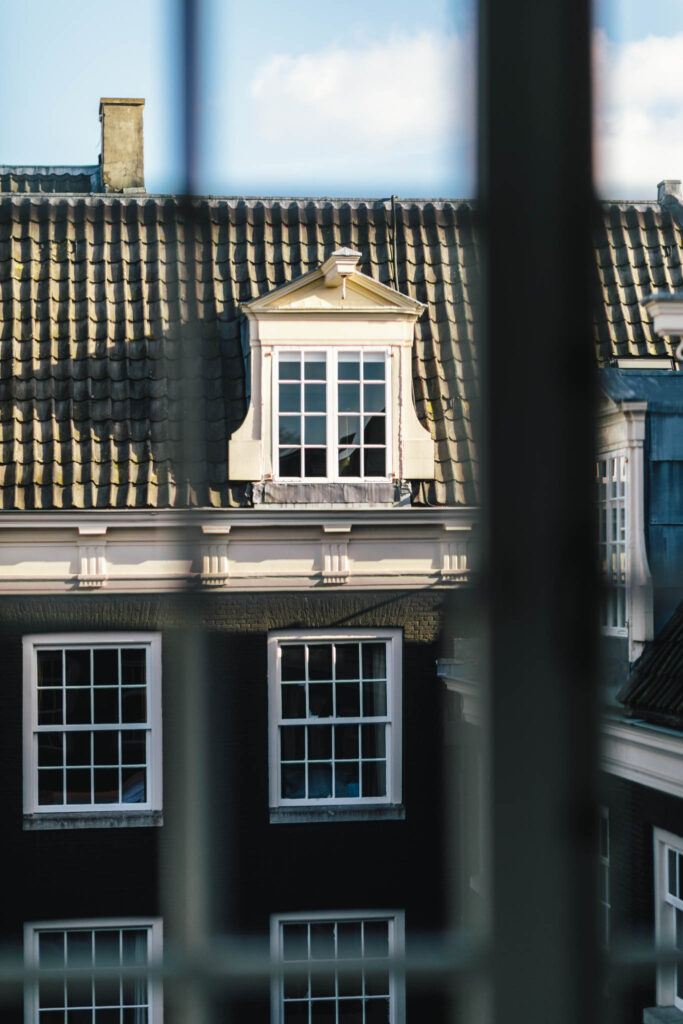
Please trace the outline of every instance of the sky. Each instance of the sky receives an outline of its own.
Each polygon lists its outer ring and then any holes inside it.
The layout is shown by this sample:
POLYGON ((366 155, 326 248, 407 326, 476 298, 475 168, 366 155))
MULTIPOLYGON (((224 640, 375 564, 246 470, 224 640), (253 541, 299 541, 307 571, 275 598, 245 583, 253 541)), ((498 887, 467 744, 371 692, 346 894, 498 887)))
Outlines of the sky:
MULTIPOLYGON (((201 83, 201 153, 198 189, 209 194, 443 197, 460 198, 475 194, 475 0, 287 0, 203 0, 201 83)), ((99 150, 98 104, 101 96, 145 97, 145 167, 148 192, 175 192, 181 184, 178 0, 118 0, 114 5, 97 0, 32 0, 31 4, 0 0, 0 77, 4 102, 0 114, 0 163, 67 165, 96 163, 99 150)), ((611 198, 654 198, 659 179, 683 177, 683 0, 595 0, 593 43, 595 78, 595 159, 597 192, 611 198)))

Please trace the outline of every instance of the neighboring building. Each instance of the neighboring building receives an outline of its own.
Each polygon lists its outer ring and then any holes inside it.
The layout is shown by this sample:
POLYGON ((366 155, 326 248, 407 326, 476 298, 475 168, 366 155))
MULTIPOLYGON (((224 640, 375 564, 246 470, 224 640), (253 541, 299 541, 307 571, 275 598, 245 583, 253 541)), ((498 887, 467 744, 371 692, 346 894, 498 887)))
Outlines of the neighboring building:
MULTIPOLYGON (((596 916, 603 945, 609 946, 613 938, 683 943, 683 886, 677 873, 683 848, 683 694, 680 628, 683 593, 683 375, 674 354, 683 330, 655 328, 652 294, 672 313, 672 299, 683 287, 683 207, 679 181, 660 182, 657 202, 606 203, 596 239, 596 289, 595 334, 600 392, 596 467, 600 561, 605 587, 601 626, 600 693, 603 708, 602 805, 599 821, 600 893, 596 916)), ((449 695, 449 737, 462 775, 457 794, 462 822, 458 850, 463 866, 460 904, 465 914, 476 915, 484 859, 478 795, 483 787, 479 727, 482 715, 476 648, 468 638, 455 637, 453 656, 441 659, 437 668, 449 695)), ((683 1019, 683 982, 678 971, 669 967, 652 974, 652 983, 629 989, 620 1003, 618 983, 611 988, 616 1018, 625 1022, 683 1019)))
MULTIPOLYGON (((141 101, 102 100, 103 145, 100 165, 87 168, 0 168, 0 507, 0 628, 3 658, 4 867, 12 881, 0 914, 0 941, 25 945, 27 963, 144 963, 164 944, 157 872, 170 758, 166 697, 185 629, 203 633, 214 733, 207 738, 218 863, 224 850, 230 878, 216 880, 215 923, 272 941, 273 954, 292 960, 360 956, 374 964, 418 933, 437 931, 445 922, 441 815, 442 710, 434 668, 444 614, 466 631, 472 530, 477 518, 476 451, 470 412, 478 394, 469 296, 478 272, 470 204, 438 201, 184 199, 143 193, 141 101)), ((429 1009, 396 976, 376 972, 274 991, 271 1019, 292 1022, 341 1008, 348 1019, 398 1024, 429 1009)), ((127 1020, 158 1022, 162 1003, 156 988, 115 984, 100 997, 96 988, 29 990, 25 1009, 28 1021, 127 1020)), ((258 1015, 265 1020, 270 996, 265 992, 258 1015)))

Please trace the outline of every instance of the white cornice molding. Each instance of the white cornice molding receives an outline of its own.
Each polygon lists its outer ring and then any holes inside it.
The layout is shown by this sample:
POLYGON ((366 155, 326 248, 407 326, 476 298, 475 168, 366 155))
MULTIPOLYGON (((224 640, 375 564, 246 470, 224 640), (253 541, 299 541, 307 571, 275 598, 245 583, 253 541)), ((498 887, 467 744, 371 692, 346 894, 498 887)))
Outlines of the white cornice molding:
POLYGON ((88 587, 115 592, 162 591, 197 585, 209 588, 248 590, 305 589, 319 585, 385 589, 394 587, 459 586, 468 583, 472 570, 472 529, 477 519, 475 509, 407 510, 351 512, 346 508, 338 514, 320 511, 267 513, 247 510, 211 513, 88 513, 84 523, 78 513, 12 513, 0 520, 0 593, 50 593, 88 587))
POLYGON ((608 719, 602 722, 602 738, 601 767, 609 773, 656 790, 678 797, 683 797, 683 734, 640 723, 608 719))

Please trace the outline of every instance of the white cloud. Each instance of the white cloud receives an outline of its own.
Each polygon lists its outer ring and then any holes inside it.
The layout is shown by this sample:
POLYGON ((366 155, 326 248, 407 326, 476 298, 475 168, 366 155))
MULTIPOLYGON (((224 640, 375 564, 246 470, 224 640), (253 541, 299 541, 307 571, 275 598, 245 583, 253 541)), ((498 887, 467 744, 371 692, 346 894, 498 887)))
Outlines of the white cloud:
POLYGON ((472 133, 474 100, 473 41, 456 35, 444 36, 425 31, 415 36, 397 36, 365 48, 332 47, 294 57, 283 54, 271 56, 256 68, 250 84, 250 141, 253 146, 278 145, 278 160, 287 165, 290 154, 319 166, 345 163, 350 171, 356 159, 367 166, 373 161, 377 170, 394 167, 401 170, 400 162, 408 160, 450 160, 453 142, 465 141, 473 150, 472 133))
POLYGON ((603 32, 596 31, 594 39, 594 64, 596 84, 595 121, 596 175, 599 192, 611 198, 654 198, 657 182, 666 178, 683 178, 683 33, 667 37, 651 37, 620 45, 609 41, 603 32))

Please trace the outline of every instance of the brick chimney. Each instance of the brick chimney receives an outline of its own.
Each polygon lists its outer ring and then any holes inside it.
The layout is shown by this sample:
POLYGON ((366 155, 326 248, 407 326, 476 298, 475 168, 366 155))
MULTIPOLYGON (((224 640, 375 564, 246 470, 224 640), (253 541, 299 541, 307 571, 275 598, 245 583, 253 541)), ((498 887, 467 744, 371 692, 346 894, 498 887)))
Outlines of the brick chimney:
POLYGON ((103 187, 106 192, 138 193, 145 191, 144 180, 143 137, 143 111, 145 100, 132 98, 101 98, 100 103, 101 139, 101 154, 100 161, 103 187))

